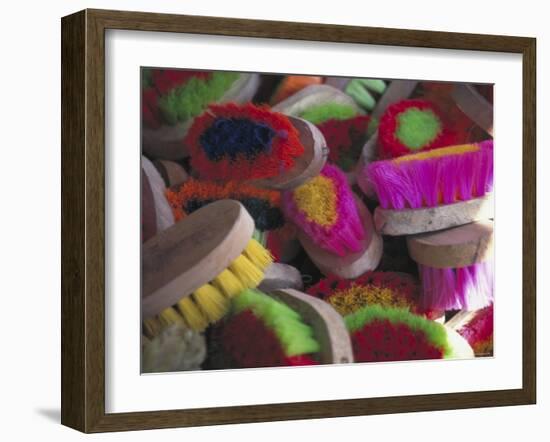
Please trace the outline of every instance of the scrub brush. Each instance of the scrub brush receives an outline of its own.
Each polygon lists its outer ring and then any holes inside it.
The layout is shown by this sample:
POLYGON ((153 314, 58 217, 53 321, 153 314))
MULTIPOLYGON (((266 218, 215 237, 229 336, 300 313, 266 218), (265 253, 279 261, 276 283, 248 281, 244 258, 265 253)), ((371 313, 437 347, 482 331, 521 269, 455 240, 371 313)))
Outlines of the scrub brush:
POLYGON ((254 222, 242 204, 233 200, 221 200, 205 206, 143 244, 142 253, 142 318, 148 335, 156 335, 160 329, 175 322, 183 321, 191 328, 199 331, 222 318, 228 311, 231 298, 248 288, 255 288, 262 280, 264 271, 272 262, 271 254, 253 238, 254 222))
POLYGON ((419 233, 443 229, 479 220, 487 219, 493 217, 493 207, 490 195, 493 185, 493 143, 491 139, 479 143, 445 147, 403 156, 389 160, 376 161, 365 167, 360 174, 359 182, 368 181, 377 195, 380 205, 375 211, 374 219, 377 230, 382 234, 397 235, 419 233))
POLYGON ((183 142, 191 156, 191 165, 197 172, 200 178, 224 181, 250 181, 261 187, 280 188, 293 188, 319 173, 326 160, 325 143, 321 133, 310 123, 272 111, 267 107, 256 106, 250 103, 240 106, 233 103, 222 105, 211 105, 203 114, 196 118, 183 142))
POLYGON ((345 317, 345 322, 350 333, 356 362, 376 362, 460 358, 470 358, 474 356, 472 350, 467 341, 454 331, 439 323, 414 314, 406 309, 382 307, 378 305, 365 307, 345 317))

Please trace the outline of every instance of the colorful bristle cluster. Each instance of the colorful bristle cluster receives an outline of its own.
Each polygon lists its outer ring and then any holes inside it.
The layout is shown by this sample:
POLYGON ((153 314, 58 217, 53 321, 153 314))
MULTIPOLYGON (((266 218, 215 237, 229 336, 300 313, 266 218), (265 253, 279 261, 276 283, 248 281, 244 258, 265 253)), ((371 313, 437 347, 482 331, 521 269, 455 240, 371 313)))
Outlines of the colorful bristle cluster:
POLYGON ((377 103, 377 99, 385 92, 387 86, 383 80, 377 79, 369 79, 358 78, 354 79, 351 79, 347 84, 344 91, 349 95, 362 107, 368 111, 372 111, 375 107, 377 103))
POLYGON ((493 305, 491 305, 479 310, 471 321, 458 330, 458 333, 464 337, 472 347, 476 356, 492 356, 493 352, 493 305))
POLYGON ((492 190, 493 182, 493 143, 491 139, 480 143, 446 147, 404 156, 390 160, 377 161, 370 164, 363 171, 377 195, 382 208, 399 210, 411 208, 431 207, 463 201, 484 196, 492 190))
POLYGON ((452 350, 448 342, 447 332, 443 325, 412 313, 406 309, 390 308, 375 305, 363 308, 345 317, 345 322, 351 336, 355 362, 370 362, 439 359, 451 356, 452 350))
POLYGON ((166 194, 169 202, 173 209, 176 221, 180 220, 209 203, 224 199, 231 199, 239 201, 247 210, 255 222, 256 229, 263 232, 279 228, 285 223, 280 206, 280 192, 257 188, 253 186, 234 181, 223 183, 190 179, 175 189, 167 189, 166 194))
POLYGON ((251 239, 243 252, 224 270, 211 281, 197 289, 190 295, 183 297, 175 306, 167 308, 156 317, 145 320, 144 325, 146 335, 156 336, 160 330, 172 324, 183 321, 193 330, 202 331, 211 323, 215 323, 226 314, 230 306, 230 300, 244 290, 257 287, 263 279, 265 270, 273 261, 271 254, 259 243, 255 239, 251 239))
POLYGON ((362 224, 358 208, 345 174, 334 165, 326 164, 318 176, 312 179, 293 190, 283 193, 283 209, 289 220, 293 222, 318 245, 332 253, 343 256, 351 252, 356 252, 360 251, 362 241, 368 234, 362 224))
POLYGON ((464 267, 454 268, 434 268, 419 264, 419 271, 422 284, 422 307, 439 310, 475 310, 486 306, 492 303, 494 299, 493 286, 494 273, 492 260, 464 267))
POLYGON ((380 147, 380 157, 385 158, 392 158, 418 151, 426 150, 449 145, 455 142, 454 134, 450 132, 443 121, 443 117, 436 107, 428 101, 422 100, 403 100, 388 107, 381 119, 378 128, 378 136, 380 147))
POLYGON ((211 105, 205 113, 195 119, 184 141, 190 153, 192 166, 203 179, 226 180, 237 180, 242 181, 274 177, 292 168, 296 161, 304 152, 304 148, 299 139, 299 132, 285 115, 271 111, 268 107, 259 107, 249 103, 241 106, 233 103, 222 105, 211 105))
POLYGON ((315 359, 315 354, 320 350, 320 346, 314 337, 312 328, 306 324, 298 313, 286 305, 257 290, 246 290, 233 299, 231 316, 223 323, 220 335, 220 340, 224 356, 230 360, 231 366, 242 368, 281 366, 313 365, 318 363, 315 359))
POLYGON ((358 115, 358 109, 351 105, 332 102, 324 103, 309 107, 300 114, 301 118, 310 122, 313 124, 318 125, 330 120, 346 120, 354 117, 358 115))
POLYGON ((142 109, 143 120, 146 126, 157 129, 163 123, 174 125, 179 122, 184 122, 201 114, 208 104, 221 98, 229 89, 239 77, 239 73, 225 72, 212 72, 168 69, 144 69, 143 76, 142 109))
POLYGON ((422 313, 418 306, 420 292, 418 282, 410 275, 402 273, 388 272, 368 272, 360 277, 352 280, 341 279, 335 276, 330 276, 321 280, 316 284, 308 289, 307 293, 324 300, 330 304, 343 316, 353 313, 366 306, 379 305, 386 307, 392 307, 405 308, 416 313, 422 313))

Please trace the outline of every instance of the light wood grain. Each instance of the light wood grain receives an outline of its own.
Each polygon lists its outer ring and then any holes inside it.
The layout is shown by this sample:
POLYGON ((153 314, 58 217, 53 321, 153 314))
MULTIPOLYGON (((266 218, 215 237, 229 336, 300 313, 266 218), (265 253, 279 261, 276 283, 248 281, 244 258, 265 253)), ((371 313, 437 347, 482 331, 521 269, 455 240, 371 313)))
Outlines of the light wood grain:
POLYGON ((299 290, 303 290, 303 283, 301 274, 296 268, 290 265, 281 263, 273 263, 266 269, 264 278, 258 288, 260 291, 269 292, 280 289, 285 289, 289 288, 299 290))
POLYGON ((254 222, 244 207, 239 202, 231 200, 221 200, 203 207, 168 229, 156 235, 144 244, 142 250, 142 319, 154 316, 213 279, 233 262, 243 251, 252 237, 254 229, 254 222))
POLYGON ((181 185, 189 179, 189 175, 184 168, 180 164, 173 161, 165 160, 154 160, 153 163, 165 182, 166 187, 170 188, 171 187, 181 185))
POLYGON ((353 354, 350 337, 342 317, 327 303, 317 298, 292 289, 283 289, 271 292, 270 295, 288 305, 299 313, 307 324, 313 328, 315 339, 319 342, 321 349, 319 353, 320 357, 320 362, 324 364, 340 364, 353 362, 353 354))
POLYGON ((463 267, 486 261, 493 256, 493 222, 488 220, 471 223, 461 226, 439 231, 408 236, 406 240, 410 257, 416 262, 423 265, 436 268, 452 268, 463 267))
POLYGON ((389 209, 384 209, 379 206, 375 210, 374 217, 374 221, 376 229, 381 234, 394 236, 415 234, 445 229, 477 221, 490 219, 494 217, 494 205, 492 193, 483 197, 457 203, 426 208, 397 210, 389 209))
POLYGON ((477 91, 473 85, 470 84, 456 83, 453 88, 452 96, 456 104, 461 110, 465 114, 475 123, 493 137, 493 105, 489 102, 477 91))
POLYGON ((146 157, 142 156, 142 169, 146 175, 151 188, 155 205, 156 220, 157 230, 160 231, 164 230, 173 225, 175 221, 172 209, 168 202, 165 194, 166 188, 164 180, 151 162, 146 157))

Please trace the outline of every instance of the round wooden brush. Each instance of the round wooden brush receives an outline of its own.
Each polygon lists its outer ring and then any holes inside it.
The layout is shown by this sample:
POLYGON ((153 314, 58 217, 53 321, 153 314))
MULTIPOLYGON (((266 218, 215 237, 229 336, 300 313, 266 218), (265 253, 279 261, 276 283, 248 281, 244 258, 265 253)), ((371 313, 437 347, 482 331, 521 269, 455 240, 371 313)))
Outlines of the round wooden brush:
POLYGON ((375 210, 374 221, 378 232, 388 235, 405 235, 439 230, 493 217, 493 206, 491 194, 493 185, 493 143, 491 139, 480 143, 452 146, 403 156, 389 160, 376 161, 361 171, 362 179, 369 180, 381 204, 375 210))
POLYGON ((301 119, 288 117, 264 107, 247 104, 240 106, 233 103, 222 105, 212 105, 200 117, 196 118, 184 141, 191 157, 191 165, 197 172, 199 178, 222 181, 247 181, 256 186, 277 189, 284 189, 296 187, 319 173, 326 161, 327 151, 324 138, 315 126, 301 119))
POLYGON ((493 221, 484 221, 440 231, 410 236, 406 239, 411 258, 418 263, 422 286, 422 294, 421 301, 424 307, 433 309, 452 310, 475 310, 493 303, 493 221))
POLYGON ((154 329, 183 319, 193 330, 203 330, 209 323, 218 321, 228 311, 230 298, 247 288, 255 287, 261 282, 265 270, 272 262, 271 254, 253 238, 254 222, 242 204, 232 200, 221 200, 205 206, 143 244, 142 253, 142 316, 145 328, 149 329, 149 334, 155 334, 154 329))

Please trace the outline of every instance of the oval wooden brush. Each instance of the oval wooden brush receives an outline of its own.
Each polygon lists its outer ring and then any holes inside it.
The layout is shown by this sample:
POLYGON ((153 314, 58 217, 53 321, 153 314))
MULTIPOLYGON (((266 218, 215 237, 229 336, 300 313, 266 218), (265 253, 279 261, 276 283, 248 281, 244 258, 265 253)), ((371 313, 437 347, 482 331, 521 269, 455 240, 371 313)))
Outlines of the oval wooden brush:
POLYGON ((267 107, 256 106, 250 103, 240 106, 233 103, 222 105, 212 105, 200 117, 196 118, 184 141, 191 156, 191 165, 196 171, 200 179, 207 179, 221 181, 247 181, 256 186, 277 189, 292 188, 306 181, 319 173, 326 160, 327 150, 322 134, 310 123, 272 111, 267 107))
POLYGON ((202 331, 209 323, 218 321, 229 309, 229 299, 245 289, 255 287, 261 282, 265 270, 272 262, 271 254, 253 239, 254 221, 240 203, 232 200, 221 200, 203 207, 168 229, 156 235, 144 244, 142 250, 142 314, 146 328, 153 329, 163 324, 184 320, 193 329, 202 331))
POLYGON ((483 95, 479 93, 473 85, 457 83, 453 87, 452 97, 459 109, 481 128, 490 135, 493 136, 493 106, 483 95))
POLYGON ((421 303, 427 308, 449 310, 474 310, 487 306, 493 302, 493 221, 484 221, 440 231, 410 236, 406 239, 411 258, 418 263, 422 287, 421 303))
POLYGON ((231 313, 217 327, 210 343, 210 347, 219 349, 216 359, 215 368, 240 368, 311 365, 354 362, 349 336, 341 316, 327 304, 320 300, 292 289, 274 291, 268 294, 255 290, 246 290, 233 299, 231 313))
POLYGON ((365 272, 376 268, 382 255, 382 239, 374 230, 370 213, 359 198, 354 195, 347 181, 346 175, 335 166, 326 165, 320 175, 292 191, 288 191, 283 194, 283 208, 287 217, 299 228, 299 239, 312 261, 325 274, 334 274, 346 278, 354 278, 365 272))
POLYGON ((194 117, 199 115, 211 102, 223 103, 228 102, 245 103, 252 99, 258 88, 260 80, 258 74, 178 70, 174 69, 153 69, 150 82, 144 90, 142 101, 143 116, 142 139, 142 150, 152 158, 175 160, 186 157, 187 153, 183 146, 182 141, 193 121, 194 117))
POLYGON ((446 147, 404 156, 388 160, 377 161, 364 168, 361 174, 371 183, 380 203, 375 211, 374 220, 377 231, 387 235, 405 235, 439 230, 469 223, 474 221, 493 218, 493 207, 491 195, 493 183, 493 142, 488 140, 480 143, 446 147))

